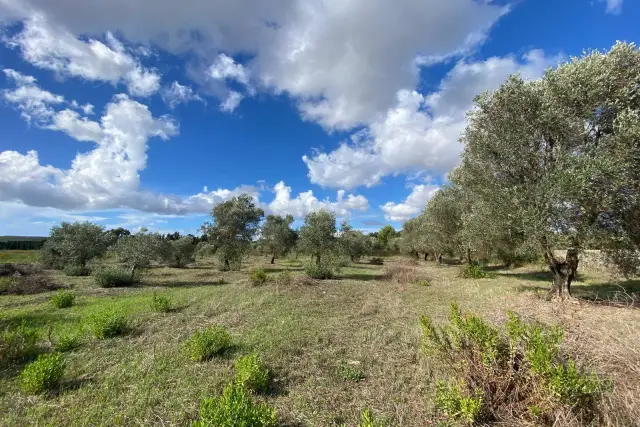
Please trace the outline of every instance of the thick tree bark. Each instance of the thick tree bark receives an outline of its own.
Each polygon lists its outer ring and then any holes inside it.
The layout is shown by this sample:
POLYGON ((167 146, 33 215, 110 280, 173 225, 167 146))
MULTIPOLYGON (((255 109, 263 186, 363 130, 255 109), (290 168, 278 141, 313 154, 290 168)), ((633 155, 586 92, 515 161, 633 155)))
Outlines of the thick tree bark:
POLYGON ((472 264, 471 251, 470 247, 467 247, 466 250, 466 260, 468 264, 472 264))
POLYGON ((316 257, 316 265, 320 265, 321 263, 321 258, 320 254, 317 254, 316 257))
POLYGON ((573 248, 569 249, 565 260, 560 260, 556 259, 551 250, 547 248, 545 252, 545 259, 553 276, 552 286, 549 296, 553 299, 561 301, 573 299, 571 292, 571 283, 575 278, 579 262, 577 249, 573 248))
POLYGON ((228 259, 226 257, 224 261, 225 268, 228 272, 230 269, 230 264, 228 259))
POLYGON ((436 253, 435 255, 435 259, 437 264, 441 264, 442 260, 442 255, 440 253, 436 253))
POLYGON ((425 252, 424 257, 424 261, 428 261, 428 252, 425 252))
POLYGON ((270 263, 273 264, 275 263, 275 255, 272 255, 270 263))
POLYGON ((136 265, 134 265, 131 267, 130 274, 131 280, 133 281, 135 275, 136 265))

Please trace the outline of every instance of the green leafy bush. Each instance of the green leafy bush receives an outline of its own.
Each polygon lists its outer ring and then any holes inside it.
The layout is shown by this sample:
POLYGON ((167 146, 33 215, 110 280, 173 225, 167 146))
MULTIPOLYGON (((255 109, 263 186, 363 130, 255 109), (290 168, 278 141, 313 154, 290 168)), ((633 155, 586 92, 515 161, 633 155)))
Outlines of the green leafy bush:
POLYGON ((333 279, 334 275, 332 268, 328 265, 323 263, 319 264, 312 263, 305 267, 305 274, 310 278, 320 280, 333 279))
POLYGON ((592 374, 582 372, 570 356, 561 352, 562 330, 556 327, 549 327, 533 322, 526 322, 511 312, 503 332, 479 317, 469 313, 462 313, 456 304, 452 304, 448 325, 436 327, 428 316, 421 317, 425 351, 452 371, 453 382, 439 384, 436 391, 436 408, 446 420, 465 423, 502 422, 509 424, 532 424, 547 420, 544 424, 552 424, 558 420, 574 420, 577 425, 599 425, 602 398, 611 388, 610 382, 598 378, 592 374))
POLYGON ((235 383, 231 382, 225 387, 221 396, 204 399, 201 403, 199 411, 199 419, 192 424, 193 427, 275 427, 277 422, 277 415, 276 410, 265 404, 256 403, 250 394, 242 384, 235 383))
POLYGON ((0 335, 0 367, 10 362, 28 359, 36 355, 40 350, 39 344, 40 338, 40 334, 37 329, 27 326, 25 322, 14 328, 6 328, 0 335))
POLYGON ((38 356, 37 360, 27 365, 20 374, 22 387, 25 392, 32 394, 38 394, 58 387, 64 374, 66 365, 63 356, 58 353, 51 353, 49 354, 42 354, 38 356))
POLYGON ((465 264, 462 268, 460 274, 462 278, 478 279, 487 278, 490 276, 480 265, 476 264, 465 264))
POLYGON ((271 378, 269 370, 262 361, 259 355, 254 353, 239 358, 235 363, 236 379, 236 383, 241 384, 250 391, 261 393, 267 392, 271 378))
POLYGON ((151 306, 154 311, 162 313, 169 313, 172 309, 172 304, 170 298, 167 296, 154 294, 151 302, 151 306))
POLYGON ((276 285, 285 286, 290 286, 293 282, 293 277, 290 272, 286 271, 284 271, 275 276, 274 281, 276 285))
POLYGON ((250 275, 250 279, 251 283, 255 286, 258 286, 266 283, 268 279, 267 272, 263 269, 259 268, 252 271, 250 275))
POLYGON ((90 315, 87 322, 89 328, 95 338, 104 339, 125 335, 130 331, 130 322, 127 316, 119 310, 115 309, 104 309, 90 315))
POLYGON ((80 346, 81 339, 82 337, 81 333, 75 332, 66 332, 61 334, 56 338, 54 346, 54 350, 61 353, 68 352, 74 350, 80 346))
POLYGON ((383 258, 379 257, 373 257, 369 260, 369 264, 374 265, 384 265, 384 261, 383 258))
POLYGON ((75 293, 71 291, 59 290, 56 294, 51 297, 51 303, 57 308, 68 308, 73 306, 76 297, 75 293))
POLYGON ((96 270, 93 275, 96 283, 99 287, 105 288, 122 287, 132 286, 140 281, 140 276, 137 270, 132 274, 130 270, 120 266, 105 266, 96 270))
POLYGON ((91 271, 88 267, 77 264, 68 264, 64 266, 63 271, 66 276, 74 277, 87 276, 91 275, 91 271))
POLYGON ((362 380, 366 377, 363 372, 357 364, 351 363, 341 363, 338 367, 337 371, 339 376, 343 379, 349 381, 357 382, 362 380))
POLYGON ((204 361, 218 355, 221 355, 231 347, 231 337, 226 328, 218 325, 214 325, 193 333, 189 339, 183 344, 183 350, 193 361, 204 361))
POLYGON ((361 421, 358 427, 384 427, 384 424, 381 422, 376 420, 370 410, 370 409, 367 408, 362 411, 361 416, 361 421))

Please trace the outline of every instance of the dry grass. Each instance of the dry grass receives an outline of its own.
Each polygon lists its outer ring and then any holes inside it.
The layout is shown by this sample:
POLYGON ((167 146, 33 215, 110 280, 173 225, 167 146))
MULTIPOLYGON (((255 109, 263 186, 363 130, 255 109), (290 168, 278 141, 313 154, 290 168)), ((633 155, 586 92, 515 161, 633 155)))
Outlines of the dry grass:
MULTIPOLYGON (((508 309, 549 324, 561 324, 566 330, 565 348, 575 354, 579 361, 597 372, 613 378, 616 385, 610 400, 610 425, 629 425, 625 412, 640 419, 640 371, 640 312, 634 309, 591 305, 556 305, 538 297, 549 284, 530 268, 499 272, 492 279, 470 280, 458 278, 459 268, 421 262, 413 266, 394 260, 385 260, 385 266, 357 265, 345 269, 340 280, 315 281, 312 285, 250 287, 247 272, 263 267, 271 277, 288 269, 295 283, 302 274, 299 262, 281 261, 269 266, 268 259, 255 258, 239 272, 217 272, 209 259, 187 269, 151 268, 140 287, 123 289, 97 289, 91 277, 67 277, 52 272, 53 279, 77 291, 77 305, 61 312, 52 308, 46 295, 0 296, 0 328, 26 322, 46 332, 52 325, 54 341, 58 333, 82 330, 87 315, 106 306, 119 308, 129 315, 135 328, 130 336, 100 342, 86 337, 78 350, 66 354, 68 368, 61 393, 51 398, 32 398, 21 394, 17 378, 18 366, 0 372, 0 425, 96 425, 173 426, 186 425, 195 417, 201 397, 218 393, 232 375, 235 358, 256 351, 274 371, 275 392, 261 399, 276 407, 284 426, 318 426, 357 425, 362 408, 368 407, 390 426, 428 426, 434 388, 430 373, 435 366, 422 354, 418 318, 423 312, 440 321, 446 318, 450 300, 458 301, 462 309, 474 311, 501 324, 508 309), (190 333, 211 324, 221 324, 230 330, 237 348, 231 355, 204 363, 188 362, 179 350, 190 333), (150 304, 154 292, 162 290, 179 308, 170 314, 155 313, 150 304), (365 374, 363 381, 343 381, 336 372, 343 361, 355 361, 365 374), (430 287, 412 286, 415 281, 429 278, 430 287)), ((587 295, 602 280, 597 276, 576 285, 576 294, 587 295)))

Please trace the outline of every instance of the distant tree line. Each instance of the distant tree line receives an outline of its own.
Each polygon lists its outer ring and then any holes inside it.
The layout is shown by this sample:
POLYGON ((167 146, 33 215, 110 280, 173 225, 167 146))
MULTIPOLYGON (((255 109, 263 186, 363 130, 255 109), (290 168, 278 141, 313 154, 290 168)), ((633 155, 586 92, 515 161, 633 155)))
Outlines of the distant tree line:
POLYGON ((44 237, 40 239, 18 240, 12 240, 0 241, 0 250, 37 250, 41 248, 46 240, 44 237))

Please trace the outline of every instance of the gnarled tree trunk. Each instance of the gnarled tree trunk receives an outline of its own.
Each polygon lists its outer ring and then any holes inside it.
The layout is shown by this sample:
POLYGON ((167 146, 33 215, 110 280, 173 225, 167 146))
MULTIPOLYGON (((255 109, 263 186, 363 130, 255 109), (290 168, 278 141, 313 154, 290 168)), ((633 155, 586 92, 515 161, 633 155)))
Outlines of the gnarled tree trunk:
POLYGON ((572 248, 567 251, 567 255, 565 260, 560 260, 556 259, 551 250, 547 249, 545 253, 545 260, 547 261, 549 268, 553 275, 552 287, 550 293, 550 298, 562 301, 572 299, 571 290, 571 283, 575 278, 578 266, 578 251, 576 248, 572 248))
POLYGON ((317 254, 316 257, 316 265, 320 265, 321 263, 321 258, 320 254, 317 254))
POLYGON ((428 252, 425 252, 424 257, 424 261, 428 261, 428 252))
POLYGON ((273 264, 275 263, 275 255, 272 255, 270 263, 273 264))
POLYGON ((441 264, 442 260, 442 254, 438 253, 434 254, 435 260, 437 264, 441 264))

